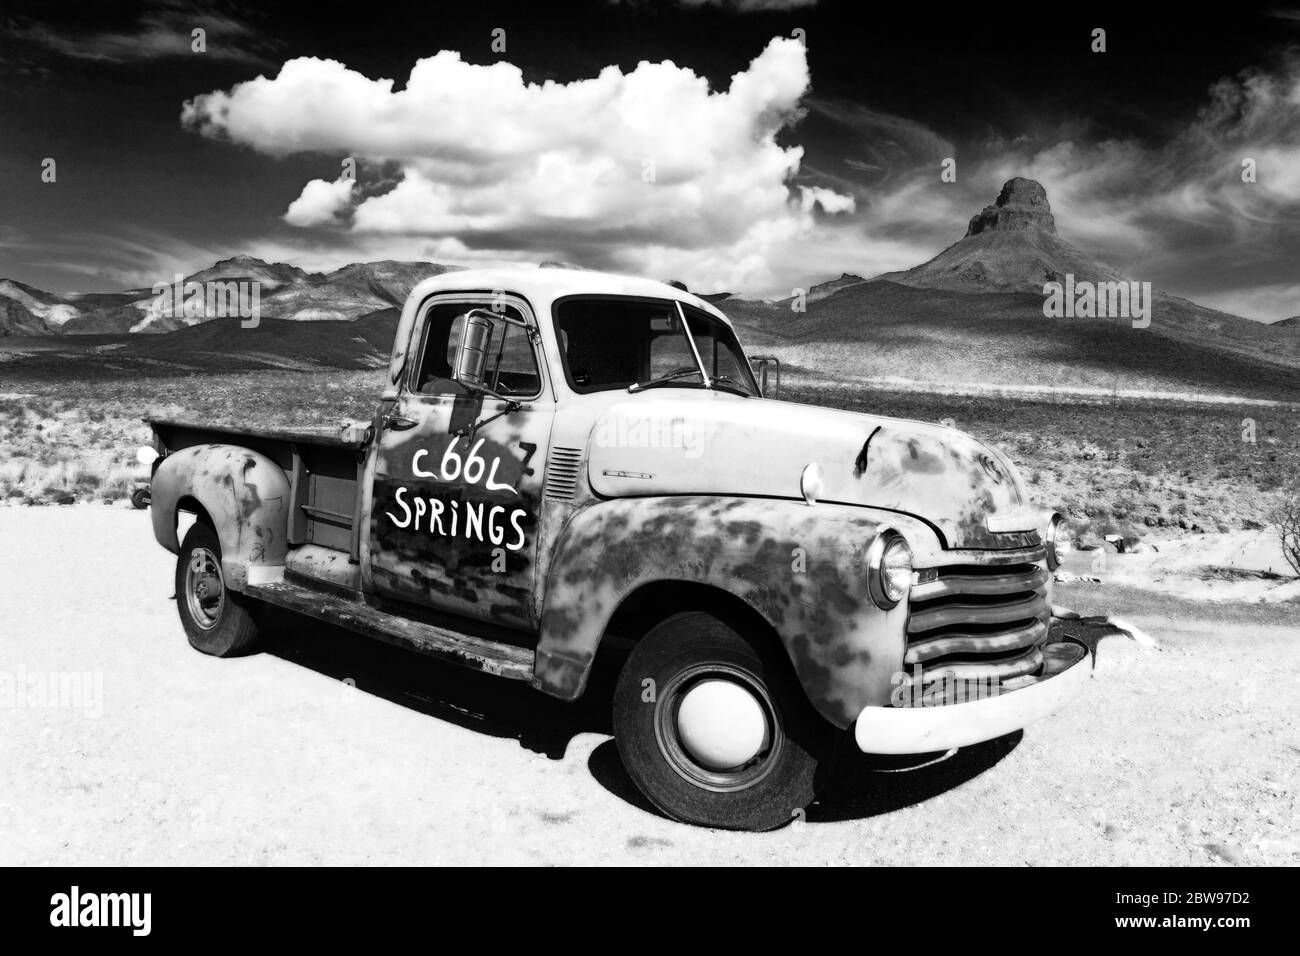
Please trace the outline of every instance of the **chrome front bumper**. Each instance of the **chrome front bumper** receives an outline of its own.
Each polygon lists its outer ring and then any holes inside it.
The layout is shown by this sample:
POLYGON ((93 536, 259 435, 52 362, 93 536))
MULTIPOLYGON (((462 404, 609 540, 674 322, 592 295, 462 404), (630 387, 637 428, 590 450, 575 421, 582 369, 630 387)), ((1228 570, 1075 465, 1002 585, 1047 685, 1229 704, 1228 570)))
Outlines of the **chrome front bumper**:
POLYGON ((944 751, 996 738, 1025 726, 1058 710, 1079 693, 1091 670, 1087 648, 1073 641, 1063 641, 1042 646, 1044 662, 1042 674, 1028 684, 964 702, 902 707, 868 706, 857 717, 854 733, 857 745, 864 753, 885 754, 912 754, 944 751))

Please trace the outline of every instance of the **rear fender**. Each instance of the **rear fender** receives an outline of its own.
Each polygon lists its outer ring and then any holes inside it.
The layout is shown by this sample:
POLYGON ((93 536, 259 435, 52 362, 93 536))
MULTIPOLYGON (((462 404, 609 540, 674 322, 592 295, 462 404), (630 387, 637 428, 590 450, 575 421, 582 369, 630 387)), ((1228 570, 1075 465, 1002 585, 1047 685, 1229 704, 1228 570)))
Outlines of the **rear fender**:
POLYGON ((228 586, 237 591, 243 591, 252 575, 255 580, 263 575, 255 569, 283 567, 285 562, 290 494, 289 481, 283 470, 268 458, 246 448, 225 444, 206 444, 186 448, 164 458, 153 476, 151 514, 155 538, 165 549, 178 554, 177 520, 179 502, 187 497, 196 500, 210 518, 221 544, 223 573, 228 586))

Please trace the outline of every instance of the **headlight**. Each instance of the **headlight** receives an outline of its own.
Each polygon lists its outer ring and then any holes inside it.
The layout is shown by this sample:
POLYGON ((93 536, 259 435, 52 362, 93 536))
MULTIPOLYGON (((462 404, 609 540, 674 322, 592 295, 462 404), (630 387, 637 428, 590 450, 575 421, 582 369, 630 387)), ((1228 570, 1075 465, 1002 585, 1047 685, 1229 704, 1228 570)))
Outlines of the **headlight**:
POLYGON ((887 610, 897 605, 907 594, 911 584, 913 555, 905 538, 895 532, 890 531, 880 534, 868 550, 868 586, 873 601, 880 607, 887 610))
POLYGON ((1070 550, 1069 524, 1061 515, 1055 514, 1049 523, 1045 540, 1046 553, 1049 570, 1056 570, 1063 558, 1070 550))

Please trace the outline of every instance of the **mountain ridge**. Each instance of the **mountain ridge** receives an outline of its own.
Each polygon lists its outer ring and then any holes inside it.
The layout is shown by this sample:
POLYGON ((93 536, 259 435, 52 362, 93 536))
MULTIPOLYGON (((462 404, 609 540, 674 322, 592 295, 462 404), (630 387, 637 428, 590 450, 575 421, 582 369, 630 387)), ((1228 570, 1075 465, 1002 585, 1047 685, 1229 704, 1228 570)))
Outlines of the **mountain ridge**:
MULTIPOLYGON (((940 388, 969 383, 1236 394, 1294 401, 1300 394, 1300 317, 1270 324, 1246 320, 1152 288, 1150 324, 1134 324, 1130 317, 1077 317, 1045 311, 1044 285, 1072 274, 1077 282, 1126 282, 1124 273, 1062 240, 1044 188, 1030 179, 1009 179, 993 202, 972 215, 958 241, 911 269, 866 278, 851 271, 810 285, 803 295, 774 302, 723 293, 707 294, 735 323, 750 354, 773 353, 789 366, 830 381, 897 380, 929 382, 940 388)), ((0 335, 7 323, 12 344, 0 340, 0 368, 41 368, 41 375, 224 371, 245 368, 345 368, 382 363, 388 331, 411 288, 422 278, 459 267, 393 260, 350 264, 328 273, 311 273, 291 265, 235 255, 193 274, 201 279, 256 278, 263 283, 261 332, 251 335, 234 320, 158 319, 142 324, 150 290, 59 297, 11 280, 0 281, 0 335)))
MULTIPOLYGON (((258 282, 260 316, 291 321, 350 321, 402 303, 415 285, 423 279, 464 268, 456 265, 417 261, 384 260, 348 264, 330 272, 313 273, 288 263, 274 263, 247 255, 236 255, 184 276, 182 282, 258 282)), ((156 298, 152 288, 93 293, 54 294, 12 279, 0 278, 0 336, 141 333, 162 333, 215 320, 211 317, 154 315, 152 307, 156 298)))

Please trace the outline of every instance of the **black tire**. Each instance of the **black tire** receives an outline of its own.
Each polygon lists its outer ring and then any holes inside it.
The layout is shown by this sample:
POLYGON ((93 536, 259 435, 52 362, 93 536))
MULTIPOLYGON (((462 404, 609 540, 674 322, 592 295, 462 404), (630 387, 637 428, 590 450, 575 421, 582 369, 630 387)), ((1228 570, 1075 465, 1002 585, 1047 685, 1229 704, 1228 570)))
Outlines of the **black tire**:
POLYGON ((812 802, 829 771, 839 733, 811 707, 782 651, 766 643, 751 642, 717 617, 703 612, 685 612, 665 619, 636 644, 623 666, 614 692, 613 715, 615 742, 625 768, 645 796, 666 815, 683 822, 722 829, 769 830, 787 824, 812 802), (761 711, 767 724, 758 753, 743 764, 728 768, 699 763, 679 720, 685 696, 703 683, 717 681, 741 686, 758 710, 745 703, 746 715, 761 711))
POLYGON ((212 656, 227 657, 246 653, 255 646, 258 634, 255 603, 226 588, 220 565, 221 553, 219 538, 207 524, 195 523, 185 536, 178 557, 175 576, 175 592, 178 611, 189 642, 196 650, 212 656))
POLYGON ((130 496, 130 502, 135 509, 142 510, 148 508, 151 500, 151 496, 150 489, 141 487, 133 490, 130 496))

